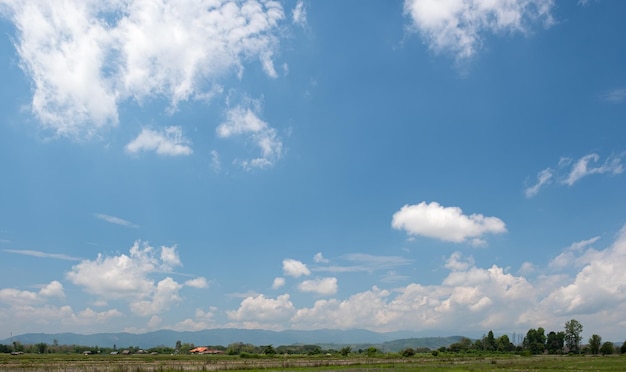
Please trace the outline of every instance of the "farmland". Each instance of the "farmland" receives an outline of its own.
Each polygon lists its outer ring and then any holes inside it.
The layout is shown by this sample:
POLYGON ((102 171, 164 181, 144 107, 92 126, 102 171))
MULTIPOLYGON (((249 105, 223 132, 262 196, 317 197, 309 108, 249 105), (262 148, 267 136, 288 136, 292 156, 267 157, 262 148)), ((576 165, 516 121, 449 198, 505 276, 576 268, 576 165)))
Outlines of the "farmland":
POLYGON ((525 357, 517 355, 474 355, 442 354, 435 356, 428 354, 419 354, 408 358, 351 356, 347 357, 331 356, 281 356, 250 358, 243 358, 235 356, 187 355, 123 355, 30 354, 16 355, 0 354, 0 371, 62 371, 67 372, 82 371, 105 372, 194 371, 362 371, 622 371, 626 369, 626 356, 550 356, 546 355, 525 357))

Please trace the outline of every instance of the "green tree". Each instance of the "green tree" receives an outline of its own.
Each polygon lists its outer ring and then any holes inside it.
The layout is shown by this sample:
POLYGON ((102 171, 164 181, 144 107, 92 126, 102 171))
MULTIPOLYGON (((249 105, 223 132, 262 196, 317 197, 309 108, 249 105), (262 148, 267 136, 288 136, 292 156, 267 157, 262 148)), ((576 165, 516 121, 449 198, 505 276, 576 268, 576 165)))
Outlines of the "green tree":
POLYGON ((529 350, 533 354, 539 354, 543 353, 546 347, 546 341, 545 330, 541 327, 535 329, 530 329, 527 333, 526 337, 525 337, 523 342, 523 346, 525 350, 529 350))
POLYGON ((345 346, 340 350, 340 354, 343 356, 348 356, 351 352, 352 350, 350 346, 345 346))
POLYGON ((508 335, 507 336, 506 334, 501 336, 496 339, 496 350, 499 351, 507 352, 512 351, 514 350, 514 346, 510 341, 508 335))
POLYGON ((277 353, 271 344, 270 345, 264 346, 262 346, 263 350, 263 354, 268 355, 274 355, 277 353))
POLYGON ((372 357, 374 356, 378 353, 378 349, 376 347, 372 346, 370 346, 366 351, 366 353, 368 357, 372 357))
POLYGON ((603 355, 609 355, 614 353, 615 347, 613 343, 611 342, 606 342, 604 343, 603 343, 600 349, 600 351, 602 354, 603 355))
POLYGON ((316 345, 311 345, 311 346, 308 350, 307 354, 310 355, 318 355, 322 353, 322 350, 320 346, 316 345))
POLYGON ((599 353, 601 345, 602 345, 602 337, 596 334, 593 334, 589 340, 589 345, 591 352, 591 353, 595 355, 599 353))
POLYGON ((582 324, 575 319, 571 319, 565 323, 565 344, 570 352, 579 353, 580 351, 580 347, 581 335, 583 328, 582 324))
POLYGON ((411 357, 415 355, 415 350, 411 348, 406 348, 408 349, 403 350, 401 355, 404 357, 411 357))
POLYGON ((495 351, 497 347, 495 338, 493 333, 490 329, 487 336, 483 339, 483 349, 489 351, 495 351))
POLYGON ((624 342, 620 348, 620 352, 623 354, 626 353, 626 341, 624 341, 624 342))
POLYGON ((565 334, 563 331, 557 332, 551 331, 547 337, 546 348, 550 354, 558 354, 562 352, 564 345, 565 334))
POLYGON ((44 354, 47 352, 48 346, 47 344, 42 342, 43 343, 37 343, 35 346, 39 354, 44 354))
POLYGON ((472 345, 472 341, 469 338, 463 337, 459 341, 450 345, 449 344, 448 350, 455 352, 465 351, 470 349, 472 345))

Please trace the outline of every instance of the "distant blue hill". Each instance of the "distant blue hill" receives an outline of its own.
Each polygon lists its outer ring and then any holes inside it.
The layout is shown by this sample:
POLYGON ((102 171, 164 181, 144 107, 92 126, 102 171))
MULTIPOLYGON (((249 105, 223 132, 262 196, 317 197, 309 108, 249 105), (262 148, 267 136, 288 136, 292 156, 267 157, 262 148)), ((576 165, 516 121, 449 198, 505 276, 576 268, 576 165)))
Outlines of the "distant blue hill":
POLYGON ((31 344, 42 343, 53 344, 55 339, 60 345, 78 345, 108 347, 115 345, 119 348, 124 347, 137 346, 145 349, 158 346, 167 346, 174 347, 177 341, 199 345, 218 345, 227 346, 233 343, 241 342, 256 345, 272 345, 276 346, 300 344, 333 345, 362 345, 366 344, 377 345, 390 345, 385 349, 393 352, 397 343, 392 341, 404 340, 402 345, 416 345, 408 347, 423 347, 436 348, 449 345, 458 341, 461 337, 437 337, 419 338, 417 333, 405 331, 381 333, 361 329, 347 330, 289 330, 283 331, 236 329, 213 329, 191 332, 181 332, 169 330, 163 330, 140 334, 126 333, 100 333, 87 335, 71 333, 59 333, 55 334, 33 333, 14 336, 8 339, 0 340, 0 344, 10 344, 14 341, 18 341, 24 344, 31 344))

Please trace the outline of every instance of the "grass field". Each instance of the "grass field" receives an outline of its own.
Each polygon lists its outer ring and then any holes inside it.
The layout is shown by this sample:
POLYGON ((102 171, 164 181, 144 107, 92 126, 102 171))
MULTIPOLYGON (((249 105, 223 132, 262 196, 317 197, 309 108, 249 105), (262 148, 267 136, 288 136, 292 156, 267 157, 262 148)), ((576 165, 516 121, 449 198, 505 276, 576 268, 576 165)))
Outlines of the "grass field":
POLYGON ((542 356, 524 357, 509 355, 479 356, 417 356, 409 358, 397 358, 333 357, 295 357, 297 356, 246 359, 237 357, 200 355, 196 356, 146 355, 119 356, 73 355, 52 354, 48 355, 27 354, 15 356, 0 353, 0 371, 56 371, 73 372, 77 371, 110 372, 187 371, 342 371, 346 372, 383 371, 607 371, 626 371, 626 356, 542 356))

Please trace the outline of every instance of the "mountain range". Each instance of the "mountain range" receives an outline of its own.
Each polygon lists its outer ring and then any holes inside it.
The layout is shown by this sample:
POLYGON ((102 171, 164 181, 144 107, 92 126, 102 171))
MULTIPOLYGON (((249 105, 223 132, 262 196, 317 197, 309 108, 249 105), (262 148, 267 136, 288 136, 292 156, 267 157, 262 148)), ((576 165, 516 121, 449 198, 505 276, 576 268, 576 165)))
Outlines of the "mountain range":
POLYGON ((10 344, 14 341, 18 341, 23 344, 30 344, 43 343, 52 344, 56 341, 59 345, 78 345, 108 347, 116 346, 121 347, 137 346, 146 349, 158 346, 174 346, 178 340, 184 343, 199 345, 227 345, 238 342, 247 343, 254 345, 272 345, 276 346, 300 344, 331 345, 343 345, 358 346, 369 345, 382 348, 387 351, 396 351, 407 348, 427 347, 433 349, 449 345, 459 340, 461 336, 443 337, 420 337, 414 332, 403 331, 382 333, 359 329, 345 330, 292 330, 278 331, 226 328, 183 332, 168 330, 161 330, 142 334, 126 333, 103 333, 91 334, 61 333, 52 334, 38 333, 23 334, 0 340, 0 344, 10 344))

